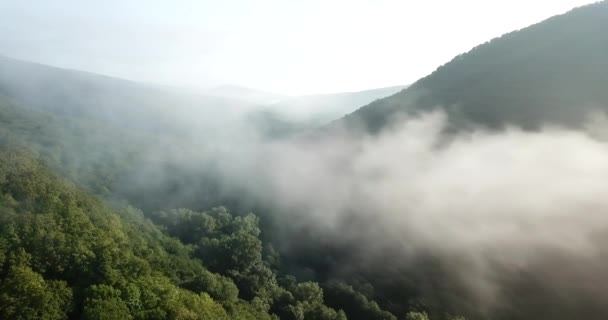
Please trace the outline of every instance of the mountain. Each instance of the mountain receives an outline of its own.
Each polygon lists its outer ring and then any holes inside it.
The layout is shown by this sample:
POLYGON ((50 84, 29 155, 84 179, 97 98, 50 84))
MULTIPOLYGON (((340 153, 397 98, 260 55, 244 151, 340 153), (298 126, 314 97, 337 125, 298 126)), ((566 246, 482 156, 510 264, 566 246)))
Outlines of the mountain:
POLYGON ((208 96, 228 99, 234 101, 238 101, 255 106, 261 107, 263 112, 271 112, 280 117, 288 118, 294 121, 303 121, 308 123, 313 122, 317 124, 321 124, 341 117, 375 100, 389 96, 398 92, 407 86, 395 86, 351 92, 343 92, 323 94, 317 94, 294 96, 283 95, 234 85, 224 85, 207 90, 201 92, 208 96))
POLYGON ((560 16, 556 16, 521 30, 509 33, 478 46, 467 53, 458 56, 429 75, 419 80, 406 89, 394 95, 374 102, 345 117, 344 121, 353 126, 363 126, 372 132, 381 129, 399 112, 410 113, 439 109, 447 111, 452 125, 459 128, 474 124, 497 128, 510 124, 529 129, 536 129, 544 123, 550 123, 569 126, 581 126, 589 111, 597 110, 608 111, 608 42, 605 35, 608 30, 608 1, 598 3, 578 8, 560 16))
POLYGON ((246 102, 194 93, 183 90, 152 85, 80 71, 53 67, 0 56, 0 94, 15 100, 31 109, 48 112, 60 116, 66 116, 82 119, 95 120, 118 126, 125 126, 149 129, 162 127, 166 129, 175 128, 176 122, 217 127, 249 106, 246 102))
MULTIPOLYGON (((258 215, 214 206, 225 200, 218 192, 218 185, 208 173, 216 168, 203 160, 207 151, 203 143, 220 143, 207 131, 200 131, 185 119, 172 116, 170 112, 183 112, 184 107, 198 107, 199 96, 186 100, 173 91, 91 74, 42 66, 3 58, 1 67, 0 102, 0 319, 243 319, 298 319, 347 320, 344 309, 348 307, 349 319, 398 319, 374 301, 339 279, 327 287, 309 278, 297 279, 281 270, 279 255, 270 242, 269 215, 258 215), (192 133, 185 137, 178 129, 185 125, 192 133), (177 99, 168 108, 166 104, 173 96, 177 99)), ((242 146, 230 144, 228 148, 237 149, 242 146)), ((242 203, 244 197, 234 196, 242 203)))
MULTIPOLYGON (((314 128, 320 123, 306 119, 294 119, 272 110, 236 99, 200 94, 186 89, 156 86, 74 70, 62 69, 0 56, 0 122, 3 126, 0 131, 41 154, 51 168, 94 194, 106 196, 119 194, 140 208, 187 206, 202 208, 227 203, 218 196, 222 191, 215 176, 215 153, 228 147, 233 149, 246 148, 246 142, 234 137, 252 137, 262 133, 265 137, 284 138, 291 134, 314 128)), ((326 108, 332 108, 342 102, 369 99, 387 93, 386 88, 369 92, 326 95, 314 99, 310 97, 290 101, 318 100, 330 101, 326 108)))
POLYGON ((205 91, 206 95, 242 101, 255 105, 263 105, 275 103, 288 97, 287 96, 263 91, 245 87, 233 85, 225 85, 217 87, 205 91))
POLYGON ((267 107, 290 118, 298 119, 308 119, 319 124, 336 119, 376 100, 382 98, 392 95, 406 88, 408 86, 395 86, 354 92, 347 92, 327 94, 307 95, 287 98, 267 107))
POLYGON ((309 129, 324 124, 375 100, 392 94, 404 88, 400 86, 354 92, 290 97, 232 85, 227 85, 204 91, 199 91, 141 83, 82 71, 58 68, 0 56, 0 95, 13 99, 27 108, 73 118, 100 121, 109 125, 149 130, 160 128, 171 131, 179 131, 182 125, 203 127, 215 131, 227 128, 236 121, 245 121, 265 132, 284 133, 309 129))
POLYGON ((405 86, 390 87, 353 92, 348 92, 299 96, 286 98, 273 104, 265 105, 248 113, 248 120, 252 123, 267 137, 279 137, 309 130, 313 130, 345 115, 375 100, 389 96, 407 87, 405 86))

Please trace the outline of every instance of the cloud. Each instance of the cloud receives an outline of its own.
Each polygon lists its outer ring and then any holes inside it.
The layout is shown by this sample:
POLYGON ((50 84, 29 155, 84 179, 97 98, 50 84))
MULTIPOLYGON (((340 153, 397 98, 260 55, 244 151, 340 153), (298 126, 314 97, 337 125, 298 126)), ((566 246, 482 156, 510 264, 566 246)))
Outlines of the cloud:
MULTIPOLYGON (((460 279, 472 297, 486 308, 496 308, 508 298, 503 295, 523 278, 514 276, 520 272, 528 272, 538 288, 559 286, 563 277, 578 285, 567 287, 590 300, 581 304, 597 302, 593 285, 588 285, 590 277, 605 282, 606 272, 599 268, 606 246, 603 240, 608 224, 608 178, 608 142, 594 130, 576 130, 547 126, 536 133, 512 127, 498 132, 477 128, 449 136, 444 133, 447 120, 443 113, 436 112, 396 121, 392 127, 378 135, 361 137, 340 129, 322 139, 305 138, 286 141, 251 141, 237 155, 221 154, 224 179, 247 189, 263 203, 270 204, 288 229, 297 226, 315 231, 332 240, 362 249, 351 262, 361 268, 381 264, 408 265, 413 255, 420 253, 436 255, 450 264, 449 274, 460 279), (384 253, 390 256, 390 262, 376 259, 384 253), (560 265, 547 263, 558 260, 560 265)), ((292 238, 284 241, 299 242, 292 238)))

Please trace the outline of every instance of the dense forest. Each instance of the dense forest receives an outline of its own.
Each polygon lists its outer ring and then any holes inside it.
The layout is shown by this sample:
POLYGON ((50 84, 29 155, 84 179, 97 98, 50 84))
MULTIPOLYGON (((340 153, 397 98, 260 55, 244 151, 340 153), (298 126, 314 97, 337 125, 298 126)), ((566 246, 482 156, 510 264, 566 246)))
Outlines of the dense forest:
MULTIPOLYGON (((270 319, 398 319, 348 283, 337 280, 329 282, 299 281, 282 270, 280 256, 268 241, 262 242, 259 218, 251 213, 232 214, 224 207, 212 207, 211 203, 225 200, 211 191, 216 184, 195 183, 206 196, 193 202, 180 196, 172 197, 166 185, 139 195, 121 185, 142 159, 142 147, 152 143, 142 134, 147 129, 110 127, 95 119, 31 109, 15 99, 4 96, 0 102, 1 184, 1 216, 2 222, 0 311, 5 319, 270 319), (193 204, 205 210, 178 209, 178 203, 193 204), (145 214, 126 199, 147 209, 145 214)), ((408 319, 426 319, 426 313, 421 309, 399 315, 408 319)), ((173 172, 175 179, 196 179, 173 172)), ((192 183, 180 181, 181 186, 195 187, 192 183)), ((205 178, 205 172, 198 172, 196 177, 205 178)))
MULTIPOLYGON (((166 89, 87 73, 65 70, 0 57, 0 319, 167 319, 428 320, 499 319, 604 319, 608 314, 602 296, 568 283, 556 291, 553 284, 536 277, 543 264, 527 270, 505 265, 502 277, 496 280, 506 301, 490 307, 482 305, 451 270, 463 257, 425 252, 403 255, 398 244, 377 248, 365 243, 373 237, 364 233, 379 223, 373 213, 381 208, 359 208, 368 215, 356 212, 322 226, 299 223, 310 208, 305 204, 294 207, 255 192, 265 188, 264 181, 234 179, 231 167, 218 174, 224 164, 231 161, 241 165, 240 153, 225 153, 224 147, 247 150, 252 140, 233 137, 236 130, 245 136, 261 130, 264 139, 302 130, 297 124, 274 121, 259 127, 268 115, 236 118, 230 109, 242 107, 242 102, 166 89), (345 234, 332 234, 324 230, 341 230, 345 234), (245 122, 262 116, 254 125, 245 122)), ((328 128, 346 126, 379 133, 400 113, 414 114, 439 108, 446 111, 451 127, 459 130, 480 124, 495 129, 512 124, 533 131, 548 123, 580 128, 588 112, 608 107, 608 95, 604 88, 608 80, 608 43, 603 35, 608 28, 608 2, 603 1, 497 38, 460 56, 399 93, 374 102, 318 131, 287 135, 305 146, 329 133, 328 128)), ((555 254, 550 261, 566 267, 576 264, 555 254)), ((594 239, 601 242, 605 234, 597 234, 594 239)))

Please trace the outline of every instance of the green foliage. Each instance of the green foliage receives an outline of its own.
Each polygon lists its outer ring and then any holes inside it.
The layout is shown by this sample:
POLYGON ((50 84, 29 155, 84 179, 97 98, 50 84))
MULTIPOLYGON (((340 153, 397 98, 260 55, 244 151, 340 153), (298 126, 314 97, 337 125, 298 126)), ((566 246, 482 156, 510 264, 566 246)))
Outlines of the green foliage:
POLYGON ((329 284, 326 290, 327 297, 326 302, 328 306, 344 310, 349 319, 354 320, 360 319, 361 320, 396 320, 397 318, 389 312, 382 310, 376 302, 370 300, 362 294, 358 292, 351 286, 341 282, 334 282, 329 284))
POLYGON ((307 319, 330 320, 342 320, 347 318, 342 310, 337 311, 329 307, 324 304, 323 291, 321 287, 316 283, 310 282, 297 283, 293 277, 289 276, 281 280, 284 284, 285 288, 281 289, 272 308, 274 312, 282 319, 292 320, 293 319, 307 319))
POLYGON ((204 264, 212 271, 230 277, 237 285, 242 298, 250 300, 257 296, 267 302, 271 302, 277 289, 276 275, 264 263, 262 256, 262 243, 259 238, 260 232, 258 218, 252 214, 234 217, 223 207, 218 207, 206 212, 197 212, 186 209, 173 210, 160 213, 153 219, 166 227, 169 234, 177 237, 184 242, 194 245, 194 256, 202 260, 204 264))
POLYGON ((206 270, 202 270, 201 273, 195 276, 190 280, 182 284, 183 287, 194 292, 205 292, 215 299, 224 303, 227 305, 232 305, 238 301, 238 296, 239 290, 231 279, 217 274, 212 273, 206 270))
POLYGON ((429 319, 428 315, 424 312, 410 312, 406 314, 405 320, 429 320, 429 319))
POLYGON ((0 152, 0 193, 3 199, 12 199, 0 205, 0 267, 6 273, 0 273, 2 319, 63 319, 81 314, 85 319, 200 319, 226 319, 228 314, 222 305, 239 305, 238 291, 230 279, 209 272, 198 261, 189 257, 190 249, 160 233, 157 228, 137 215, 137 211, 128 208, 120 216, 92 198, 53 176, 32 156, 26 153, 0 152), (198 285, 196 293, 181 289, 177 285, 189 282, 198 285), (179 272, 168 272, 176 264, 185 267, 179 272), (206 292, 222 303, 215 302, 206 292), (78 292, 79 296, 72 297, 72 292, 78 292))
POLYGON ((126 302, 122 300, 122 295, 121 291, 110 286, 106 285, 94 285, 88 288, 84 304, 83 319, 90 320, 101 320, 124 319, 129 320, 134 318, 130 313, 130 309, 126 302))
POLYGON ((231 319, 230 317, 221 305, 217 303, 205 293, 198 295, 184 290, 180 290, 179 306, 170 314, 169 318, 176 320, 227 320, 231 319))
MULTIPOLYGON (((20 261, 10 266, 7 274, 0 283, 0 318, 5 319, 35 319, 56 320, 68 318, 68 313, 72 307, 71 301, 72 297, 72 292, 64 281, 50 280, 46 281, 42 276, 20 261)), ((15 254, 26 255, 22 250, 15 254)))
POLYGON ((26 152, 0 152, 0 195, 4 200, 0 205, 0 269, 7 271, 0 274, 0 311, 5 319, 65 319, 70 318, 101 319, 275 319, 271 310, 280 310, 296 319, 344 320, 345 314, 324 306, 322 289, 315 282, 292 283, 288 292, 278 285, 275 274, 263 262, 258 218, 252 214, 234 217, 224 208, 216 208, 203 213, 184 209, 161 213, 154 218, 164 225, 169 234, 185 240, 186 244, 168 236, 144 217, 137 209, 127 206, 116 211, 54 176, 32 155, 26 152), (279 298, 283 294, 289 297, 281 307, 279 298))

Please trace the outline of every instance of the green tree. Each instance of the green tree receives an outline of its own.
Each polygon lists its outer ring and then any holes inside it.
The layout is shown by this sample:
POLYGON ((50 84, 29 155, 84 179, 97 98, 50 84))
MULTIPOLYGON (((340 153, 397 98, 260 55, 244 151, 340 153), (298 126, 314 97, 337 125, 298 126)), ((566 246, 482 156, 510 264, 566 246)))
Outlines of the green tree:
POLYGON ((128 320, 133 319, 128 306, 121 298, 122 294, 121 291, 110 286, 104 285, 92 285, 87 291, 87 296, 84 303, 83 319, 90 320, 104 320, 123 319, 128 320))
POLYGON ((0 318, 5 319, 16 319, 20 320, 33 319, 53 320, 68 319, 68 314, 72 307, 71 301, 72 297, 72 292, 64 281, 45 281, 41 275, 35 272, 27 266, 23 265, 19 265, 10 267, 6 278, 0 282, 0 318))
POLYGON ((424 312, 410 312, 406 314, 405 320, 429 320, 429 319, 428 315, 424 312))
POLYGON ((325 291, 326 295, 326 301, 327 305, 336 309, 343 309, 350 320, 396 320, 397 318, 389 312, 381 309, 379 305, 375 301, 371 301, 362 294, 358 292, 351 286, 341 282, 332 282, 327 287, 325 291))

